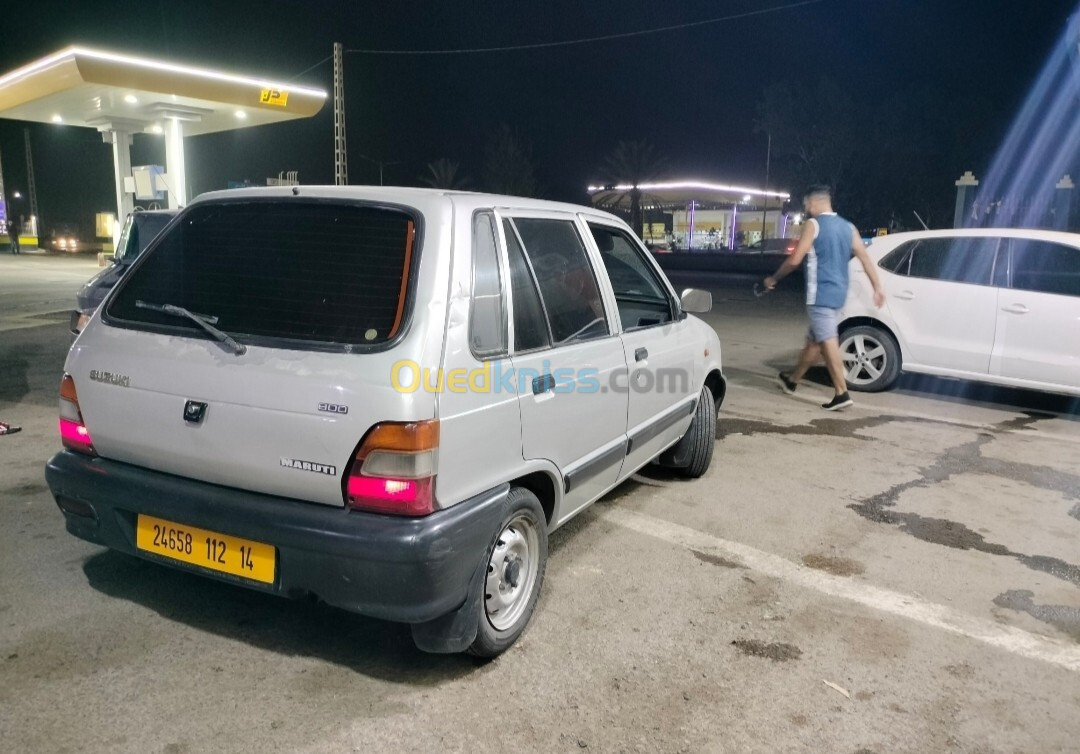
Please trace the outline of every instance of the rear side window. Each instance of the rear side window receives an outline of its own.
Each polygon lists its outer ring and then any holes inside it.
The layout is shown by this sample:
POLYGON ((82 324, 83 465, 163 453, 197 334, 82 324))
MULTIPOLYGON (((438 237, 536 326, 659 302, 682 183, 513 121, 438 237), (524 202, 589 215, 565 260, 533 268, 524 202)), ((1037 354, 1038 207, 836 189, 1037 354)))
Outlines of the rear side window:
POLYGON ((609 332, 599 288, 585 249, 572 221, 518 218, 513 220, 536 278, 550 325, 554 346, 563 345, 606 336, 609 332))
POLYGON ((505 314, 501 276, 493 216, 489 213, 477 213, 473 219, 473 273, 472 304, 470 316, 470 346, 474 355, 483 358, 505 355, 507 350, 507 323, 505 314))
POLYGON ((525 352, 550 346, 550 335, 546 318, 532 271, 518 240, 514 227, 508 220, 504 220, 503 228, 506 240, 513 298, 514 344, 515 352, 525 352))
POLYGON ((1012 288, 1016 289, 1062 295, 1080 297, 1080 249, 1046 241, 1016 238, 1010 240, 1012 273, 1012 288))
POLYGON ((963 283, 991 285, 998 238, 955 237, 926 239, 916 242, 912 248, 908 274, 912 277, 924 278, 963 283))
POLYGON ((192 207, 123 283, 107 310, 108 317, 121 323, 155 330, 203 332, 195 323, 144 307, 171 304, 205 317, 217 328, 238 337, 291 341, 300 346, 310 344, 375 346, 393 339, 403 328, 409 277, 413 264, 416 226, 413 217, 401 210, 352 204, 305 201, 257 201, 207 204, 192 207))

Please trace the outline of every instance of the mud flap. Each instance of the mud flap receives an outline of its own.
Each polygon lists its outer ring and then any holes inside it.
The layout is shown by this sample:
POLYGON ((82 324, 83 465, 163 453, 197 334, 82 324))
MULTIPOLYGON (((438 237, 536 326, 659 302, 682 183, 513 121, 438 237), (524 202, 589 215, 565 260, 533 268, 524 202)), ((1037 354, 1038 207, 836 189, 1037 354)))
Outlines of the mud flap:
POLYGON ((486 555, 478 564, 471 581, 467 598, 461 607, 454 611, 434 620, 411 625, 412 638, 417 647, 424 652, 446 654, 465 652, 474 642, 478 629, 478 621, 483 610, 482 599, 486 555))

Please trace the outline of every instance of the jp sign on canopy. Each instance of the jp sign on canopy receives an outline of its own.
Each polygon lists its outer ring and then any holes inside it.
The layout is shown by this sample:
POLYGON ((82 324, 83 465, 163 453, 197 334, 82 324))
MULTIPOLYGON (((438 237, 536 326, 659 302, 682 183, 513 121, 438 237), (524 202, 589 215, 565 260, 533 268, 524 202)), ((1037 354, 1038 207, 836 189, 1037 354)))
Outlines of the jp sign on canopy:
POLYGON ((76 46, 65 49, 0 76, 0 118, 94 128, 113 146, 118 218, 124 218, 133 208, 132 196, 125 188, 125 179, 131 179, 130 146, 133 133, 162 134, 166 141, 166 173, 162 180, 168 190, 170 207, 181 207, 187 200, 183 137, 311 117, 320 111, 327 97, 325 91, 209 69, 76 46))

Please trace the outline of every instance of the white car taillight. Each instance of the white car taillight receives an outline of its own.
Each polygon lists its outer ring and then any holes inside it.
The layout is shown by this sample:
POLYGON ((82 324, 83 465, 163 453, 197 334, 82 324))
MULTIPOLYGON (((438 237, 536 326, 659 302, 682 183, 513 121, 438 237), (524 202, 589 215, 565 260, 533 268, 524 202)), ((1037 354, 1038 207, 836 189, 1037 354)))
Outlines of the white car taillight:
POLYGON ((79 405, 74 380, 70 375, 64 374, 60 388, 59 413, 59 430, 64 447, 70 450, 92 456, 97 456, 90 435, 85 425, 79 405))
POLYGON ((439 437, 439 420, 417 422, 389 422, 377 424, 368 432, 360 446, 346 480, 345 501, 352 509, 405 516, 423 516, 435 511, 434 485, 439 437))

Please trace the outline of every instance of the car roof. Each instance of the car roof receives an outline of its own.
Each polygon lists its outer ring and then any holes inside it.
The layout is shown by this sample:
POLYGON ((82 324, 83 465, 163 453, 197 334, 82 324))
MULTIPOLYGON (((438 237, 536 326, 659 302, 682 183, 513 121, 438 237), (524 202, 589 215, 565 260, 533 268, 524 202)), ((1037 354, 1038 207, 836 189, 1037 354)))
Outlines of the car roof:
POLYGON ((539 199, 487 193, 428 188, 385 186, 348 186, 305 185, 292 187, 256 187, 209 192, 199 196, 191 203, 242 198, 264 198, 302 196, 359 200, 408 205, 444 201, 452 201, 466 209, 487 207, 585 213, 600 219, 625 223, 621 218, 590 206, 539 199))
POLYGON ((180 209, 170 209, 138 210, 133 211, 133 214, 137 216, 161 216, 165 217, 177 215, 180 209))
POLYGON ((968 237, 1014 237, 1038 240, 1055 241, 1070 245, 1080 245, 1080 234, 1062 231, 1026 228, 964 228, 900 232, 873 238, 876 244, 887 240, 898 244, 906 241, 930 238, 968 237))

